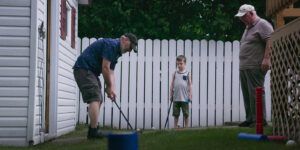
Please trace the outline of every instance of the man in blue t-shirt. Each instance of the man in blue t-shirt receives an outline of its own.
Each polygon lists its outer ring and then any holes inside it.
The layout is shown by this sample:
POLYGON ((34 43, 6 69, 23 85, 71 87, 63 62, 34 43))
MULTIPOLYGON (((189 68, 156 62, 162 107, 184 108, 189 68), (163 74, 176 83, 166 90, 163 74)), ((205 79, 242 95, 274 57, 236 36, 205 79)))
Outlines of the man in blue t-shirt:
POLYGON ((101 39, 96 41, 86 48, 78 58, 73 68, 74 70, 74 76, 81 93, 84 102, 89 104, 89 110, 90 124, 87 136, 88 139, 102 138, 104 136, 98 130, 97 126, 99 113, 103 98, 101 91, 101 84, 98 77, 101 73, 103 76, 105 81, 106 87, 105 91, 108 97, 113 101, 115 100, 116 96, 114 69, 118 59, 124 53, 133 51, 137 53, 137 39, 135 35, 131 33, 126 33, 118 39, 111 39, 107 38, 101 39))

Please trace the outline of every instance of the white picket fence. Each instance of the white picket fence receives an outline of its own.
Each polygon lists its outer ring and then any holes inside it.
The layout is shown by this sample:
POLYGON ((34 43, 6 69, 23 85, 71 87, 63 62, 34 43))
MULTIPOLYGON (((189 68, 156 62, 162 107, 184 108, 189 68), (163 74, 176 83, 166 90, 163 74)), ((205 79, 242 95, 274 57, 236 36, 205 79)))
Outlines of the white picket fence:
MULTIPOLYGON (((239 74, 239 49, 240 45, 239 41, 230 42, 216 41, 212 40, 208 41, 204 40, 162 40, 140 39, 138 42, 138 54, 132 53, 125 54, 120 58, 115 70, 117 94, 117 102, 121 107, 122 110, 129 120, 133 128, 150 129, 150 128, 163 129, 168 114, 169 100, 169 87, 172 74, 176 69, 176 56, 183 54, 187 57, 187 69, 191 72, 193 88, 193 99, 190 105, 190 127, 222 126, 226 122, 244 121, 245 117, 243 99, 240 87, 239 74)), ((99 125, 117 128, 128 128, 127 122, 121 115, 117 107, 106 96, 100 112, 99 125)), ((268 72, 265 83, 267 120, 271 120, 270 81, 270 77, 268 72)), ((87 105, 80 100, 79 111, 79 122, 84 123, 88 122, 87 111, 87 105)), ((85 38, 78 39, 81 50, 84 50, 88 45, 97 40, 96 38, 85 38)), ((172 129, 173 123, 172 110, 171 108, 168 127, 172 129)), ((182 115, 181 114, 180 121, 182 127, 182 115)), ((101 83, 104 83, 101 75, 101 83)))

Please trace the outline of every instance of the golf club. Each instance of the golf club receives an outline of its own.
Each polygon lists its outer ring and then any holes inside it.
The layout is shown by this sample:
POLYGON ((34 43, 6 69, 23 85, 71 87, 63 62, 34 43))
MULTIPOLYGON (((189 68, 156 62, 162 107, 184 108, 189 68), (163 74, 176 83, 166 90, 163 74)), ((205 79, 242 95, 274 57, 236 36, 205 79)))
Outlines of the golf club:
POLYGON ((171 107, 173 102, 173 98, 171 98, 171 102, 170 105, 168 109, 168 113, 167 117, 164 127, 165 130, 168 120, 169 120, 169 115, 171 107))
POLYGON ((130 123, 129 122, 129 121, 125 115, 124 114, 120 107, 116 102, 117 101, 113 101, 116 105, 124 118, 127 122, 127 123, 132 131, 133 129, 130 123))

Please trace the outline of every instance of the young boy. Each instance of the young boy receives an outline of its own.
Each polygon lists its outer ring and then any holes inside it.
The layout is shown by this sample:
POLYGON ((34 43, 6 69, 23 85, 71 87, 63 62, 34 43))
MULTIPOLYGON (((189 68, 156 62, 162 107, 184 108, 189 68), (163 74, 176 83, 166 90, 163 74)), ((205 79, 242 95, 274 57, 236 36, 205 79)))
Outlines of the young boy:
POLYGON ((173 108, 174 124, 174 128, 178 128, 178 119, 180 114, 180 110, 181 108, 183 113, 184 119, 184 127, 188 127, 189 119, 188 120, 189 114, 189 103, 192 99, 192 84, 191 77, 190 73, 186 70, 186 57, 182 55, 179 55, 176 59, 176 61, 177 69, 173 75, 173 78, 171 82, 170 93, 171 101, 173 101, 173 108))

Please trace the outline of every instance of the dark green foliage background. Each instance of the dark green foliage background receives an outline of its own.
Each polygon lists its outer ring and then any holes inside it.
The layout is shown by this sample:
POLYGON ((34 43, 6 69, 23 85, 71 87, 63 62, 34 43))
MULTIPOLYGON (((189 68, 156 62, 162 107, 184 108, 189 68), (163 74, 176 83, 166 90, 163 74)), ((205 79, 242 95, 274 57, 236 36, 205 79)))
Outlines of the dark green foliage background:
POLYGON ((226 40, 230 41, 235 40, 239 40, 245 26, 240 22, 238 18, 233 18, 241 4, 247 3, 254 5, 259 16, 265 18, 265 0, 93 0, 91 5, 87 6, 79 5, 79 37, 117 37, 126 32, 134 32, 139 38, 150 39, 203 39, 226 40))

